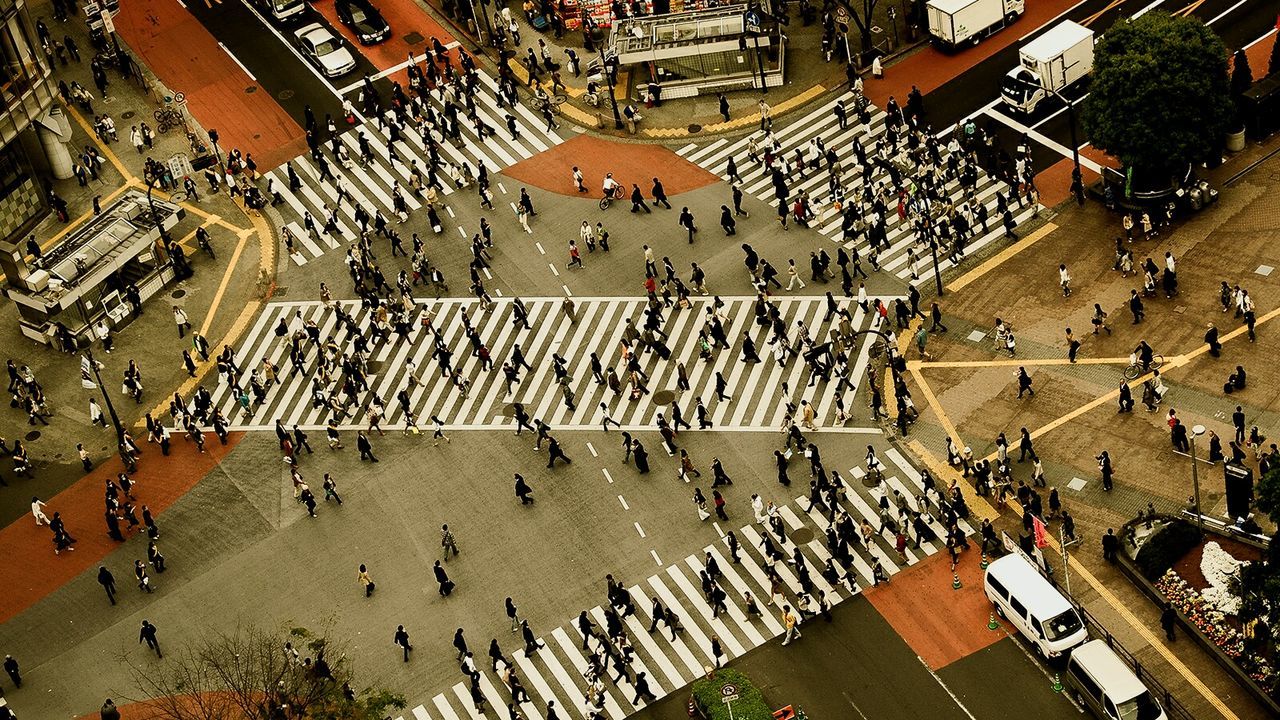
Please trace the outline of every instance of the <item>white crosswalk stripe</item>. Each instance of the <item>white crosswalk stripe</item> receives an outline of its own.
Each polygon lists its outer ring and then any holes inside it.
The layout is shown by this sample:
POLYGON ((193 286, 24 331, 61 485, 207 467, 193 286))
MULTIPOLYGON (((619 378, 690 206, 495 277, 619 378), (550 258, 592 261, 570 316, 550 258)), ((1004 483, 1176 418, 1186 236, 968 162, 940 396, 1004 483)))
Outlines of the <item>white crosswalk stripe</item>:
MULTIPOLYGON (((826 148, 834 150, 839 157, 842 181, 848 202, 861 195, 862 171, 858 166, 852 142, 857 137, 870 157, 874 153, 876 139, 885 134, 887 114, 870 106, 871 118, 867 126, 857 121, 853 93, 848 92, 772 129, 772 135, 781 145, 779 156, 793 162, 797 148, 805 151, 806 162, 814 162, 811 140, 819 137, 826 148), (849 114, 848 126, 842 130, 833 109, 838 102, 844 104, 849 114)), ((734 141, 719 139, 703 145, 691 144, 676 150, 682 157, 727 180, 730 157, 735 161, 744 193, 754 196, 773 207, 778 206, 771 179, 762 165, 747 158, 749 138, 762 136, 758 132, 734 141)), ((804 178, 793 169, 789 187, 791 202, 802 191, 809 192, 817 221, 810 226, 834 242, 843 243, 842 217, 830 202, 826 162, 819 158, 820 169, 810 169, 804 178)), ((914 247, 918 260, 917 274, 924 278, 931 270, 928 245, 915 245, 915 233, 910 223, 901 221, 891 203, 886 218, 889 247, 878 254, 881 267, 902 279, 909 279, 912 271, 908 261, 908 249, 914 247)), ((964 247, 967 255, 1003 237, 1004 231, 996 211, 996 194, 999 190, 1008 196, 1008 187, 980 170, 974 193, 979 202, 987 207, 990 217, 987 232, 978 225, 964 247)), ((945 184, 945 191, 958 207, 966 193, 955 180, 945 184)), ((1033 215, 1034 207, 1013 204, 1011 208, 1016 222, 1022 223, 1033 215)), ((872 165, 871 183, 888 182, 888 173, 872 165)), ((844 244, 866 257, 870 249, 866 240, 844 244)), ((943 271, 953 264, 939 253, 939 266, 943 271)))
MULTIPOLYGON (((814 586, 814 598, 820 589, 833 606, 850 598, 872 583, 870 567, 877 559, 885 562, 883 547, 869 551, 857 541, 849 546, 854 559, 852 586, 841 580, 834 588, 822 577, 822 568, 832 555, 823 538, 827 520, 818 507, 808 511, 807 497, 780 506, 779 512, 790 531, 784 542, 765 525, 740 527, 735 531, 741 541, 738 564, 731 561, 724 537, 660 571, 629 590, 635 610, 620 618, 634 649, 626 678, 614 683, 613 643, 605 639, 609 613, 626 613, 625 608, 594 607, 586 611, 596 626, 587 644, 604 669, 601 713, 610 720, 620 720, 648 703, 635 690, 638 673, 643 672, 652 695, 659 699, 703 676, 705 667, 714 664, 709 637, 718 636, 724 653, 720 661, 726 664, 784 633, 779 607, 769 607, 769 568, 781 574, 787 587, 784 600, 793 606, 801 587, 788 562, 769 563, 758 547, 759 534, 766 531, 789 557, 797 538, 814 586), (712 555, 721 573, 719 584, 727 594, 727 610, 716 616, 700 585, 706 552, 712 555), (654 596, 678 618, 678 632, 651 617, 654 596), (762 615, 749 615, 744 596, 750 591, 762 615)), ((529 657, 521 650, 513 654, 515 669, 532 700, 519 706, 527 718, 543 720, 549 700, 554 701, 560 718, 586 718, 584 700, 588 692, 588 657, 583 648, 583 637, 575 616, 538 640, 546 645, 529 657)), ((435 714, 446 720, 505 716, 506 705, 513 700, 501 673, 493 680, 485 670, 477 680, 488 706, 483 714, 475 712, 466 680, 431 699, 435 714)), ((892 450, 889 459, 903 472, 884 477, 890 488, 921 488, 918 472, 892 450)), ((866 505, 874 500, 874 493, 860 483, 850 484, 843 509, 857 516, 854 499, 866 505)), ((939 550, 930 543, 908 557, 910 565, 939 550)), ((425 706, 414 707, 410 720, 431 720, 425 706)))
MULTIPOLYGON (((424 427, 435 414, 451 429, 514 427, 508 404, 520 401, 529 413, 555 427, 601 427, 601 402, 624 429, 652 428, 659 412, 671 419, 670 397, 654 400, 659 391, 673 391, 685 421, 697 426, 696 397, 703 399, 714 429, 778 429, 788 413, 788 402, 799 408, 803 400, 814 404, 818 429, 854 433, 879 434, 876 429, 836 425, 835 392, 840 376, 833 372, 829 380, 812 376, 808 364, 792 355, 785 365, 778 364, 767 343, 773 332, 755 321, 755 298, 724 297, 721 312, 730 349, 714 350, 706 360, 699 359, 699 339, 712 299, 694 298, 689 309, 665 309, 659 327, 668 334, 669 359, 661 359, 659 350, 637 355, 651 392, 633 401, 628 391, 626 365, 621 356, 626 319, 644 328, 646 301, 627 298, 578 298, 575 321, 562 311, 560 298, 526 299, 531 330, 518 323, 513 299, 503 299, 484 312, 473 299, 419 300, 419 306, 436 314, 432 324, 452 356, 451 364, 471 383, 465 394, 441 371, 434 355, 437 339, 414 319, 403 341, 393 332, 385 342, 369 342, 368 390, 359 392, 338 424, 341 429, 365 428, 365 409, 376 393, 387 408, 383 429, 402 429, 404 418, 395 395, 408 387, 411 409, 424 427), (532 371, 525 371, 511 395, 501 368, 518 344, 532 371), (465 312, 491 354, 494 370, 483 370, 460 321, 465 312), (611 366, 619 375, 621 393, 592 377, 591 354, 599 358, 606 374, 611 366), (551 355, 564 357, 574 406, 565 401, 551 355), (750 333, 762 362, 742 363, 743 333, 750 333), (726 376, 728 399, 720 403, 715 392, 717 373, 726 376), (678 393, 678 364, 686 366, 690 391, 678 393), (410 359, 414 368, 416 387, 410 387, 410 359)), ((250 393, 250 372, 268 362, 278 368, 278 381, 266 389, 264 401, 244 410, 225 373, 211 390, 213 407, 219 408, 235 429, 271 429, 278 418, 288 427, 323 428, 331 412, 315 401, 313 390, 318 375, 317 346, 305 341, 305 361, 300 371, 293 373, 288 342, 275 334, 282 319, 292 334, 313 320, 323 341, 330 337, 343 355, 353 351, 355 339, 340 323, 334 310, 314 301, 270 303, 236 350, 243 392, 250 393)), ((800 339, 796 321, 805 320, 815 341, 825 340, 839 317, 827 319, 825 298, 783 298, 779 308, 794 344, 800 339)), ((842 394, 848 407, 863 378, 870 343, 857 338, 845 351, 849 370, 842 394)), ((366 334, 373 320, 370 311, 353 301, 341 304, 366 334)), ((855 330, 864 330, 869 323, 855 303, 839 300, 836 306, 850 309, 855 330)), ((340 371, 319 385, 324 396, 341 391, 340 371)))
MULTIPOLYGON (((352 163, 347 169, 333 156, 331 142, 326 137, 321 150, 334 177, 344 179, 356 201, 372 215, 377 208, 394 224, 393 185, 397 184, 411 212, 421 209, 424 202, 413 195, 408 186, 412 163, 417 160, 424 173, 430 163, 426 144, 420 132, 407 124, 393 150, 398 159, 393 161, 389 129, 377 118, 367 118, 355 127, 342 132, 339 141, 350 155, 352 163), (365 166, 359 150, 358 135, 363 133, 374 156, 365 166)), ((461 137, 456 142, 434 133, 441 160, 458 165, 465 163, 476 173, 481 162, 492 173, 544 152, 564 141, 557 131, 546 129, 546 123, 525 106, 498 108, 494 94, 496 82, 481 71, 481 88, 475 97, 477 116, 488 127, 484 139, 463 111, 458 116, 461 137), (507 113, 515 116, 519 137, 513 138, 507 129, 507 113)), ((302 184, 292 189, 284 165, 265 173, 284 202, 277 207, 287 216, 296 215, 296 227, 290 227, 297 242, 291 258, 298 266, 342 245, 338 241, 350 242, 357 237, 354 208, 349 201, 339 203, 338 232, 332 236, 322 232, 318 242, 301 229, 303 214, 309 211, 321 231, 329 214, 325 208, 337 204, 336 180, 320 177, 320 171, 308 152, 290 161, 302 184)), ((443 206, 439 211, 443 220, 451 195, 458 191, 442 165, 438 170, 443 206)), ((432 93, 428 102, 439 113, 443 105, 439 94, 432 93)))

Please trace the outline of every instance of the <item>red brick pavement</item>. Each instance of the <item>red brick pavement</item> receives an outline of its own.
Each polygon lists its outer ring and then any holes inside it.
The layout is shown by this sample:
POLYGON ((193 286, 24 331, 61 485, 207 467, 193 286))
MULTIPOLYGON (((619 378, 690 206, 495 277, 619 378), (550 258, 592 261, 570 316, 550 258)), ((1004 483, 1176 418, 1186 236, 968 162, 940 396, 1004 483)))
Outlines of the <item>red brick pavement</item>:
POLYGON ((273 168, 305 151, 305 132, 282 108, 221 49, 212 35, 178 2, 125 2, 114 21, 118 32, 170 89, 185 94, 189 111, 204 128, 217 128, 220 136, 219 146, 225 149, 237 148, 244 153, 252 153, 259 167, 273 168), (257 87, 254 92, 245 92, 249 87, 257 87))
POLYGON ((654 176, 660 179, 667 194, 673 196, 719 182, 719 178, 698 166, 685 160, 667 148, 658 145, 617 142, 585 135, 579 135, 545 152, 505 169, 502 173, 523 183, 546 191, 574 197, 579 195, 572 181, 572 167, 578 166, 585 178, 590 197, 600 198, 604 174, 612 172, 615 179, 622 183, 629 194, 631 184, 638 184, 648 200, 654 176))
MULTIPOLYGON (((46 498, 45 514, 52 518, 55 511, 60 512, 70 534, 76 539, 75 550, 54 555, 51 534, 47 527, 37 527, 29 513, 0 531, 0 547, 5 549, 6 561, 0 565, 0 586, 6 589, 0 596, 0 624, 9 621, 86 570, 98 564, 120 544, 107 537, 104 517, 104 482, 123 471, 123 464, 116 455, 102 462, 91 472, 53 498, 46 498)), ((148 505, 162 531, 164 526, 163 512, 205 477, 240 441, 243 433, 232 433, 224 447, 211 435, 204 454, 197 452, 194 443, 179 440, 172 445, 170 457, 165 458, 156 446, 146 445, 135 476, 139 519, 142 504, 148 505)), ((126 567, 113 568, 119 586, 127 586, 133 575, 126 567)))

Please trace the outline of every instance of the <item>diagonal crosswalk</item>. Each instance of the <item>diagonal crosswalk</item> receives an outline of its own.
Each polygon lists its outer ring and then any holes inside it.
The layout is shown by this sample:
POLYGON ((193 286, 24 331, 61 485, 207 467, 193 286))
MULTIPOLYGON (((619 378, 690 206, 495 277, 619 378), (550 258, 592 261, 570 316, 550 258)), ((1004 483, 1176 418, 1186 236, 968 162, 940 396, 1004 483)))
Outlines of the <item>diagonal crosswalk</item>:
MULTIPOLYGON (((598 605, 586 611, 601 633, 585 640, 575 619, 553 629, 537 641, 543 645, 530 655, 521 650, 511 653, 514 669, 530 696, 518 706, 524 717, 540 720, 550 716, 548 705, 553 702, 557 718, 586 720, 592 711, 612 720, 619 720, 701 677, 717 660, 712 651, 712 637, 718 639, 723 652, 718 661, 729 663, 784 633, 779 608, 768 605, 771 589, 768 570, 776 570, 785 585, 784 600, 795 608, 798 594, 805 590, 790 562, 771 562, 761 550, 760 541, 765 534, 790 558, 798 545, 812 583, 811 598, 821 591, 833 606, 849 599, 873 584, 870 568, 879 561, 889 577, 941 550, 941 542, 920 542, 918 548, 909 545, 906 564, 900 562, 889 530, 849 545, 854 561, 847 576, 838 571, 833 586, 821 572, 832 555, 824 540, 805 540, 809 536, 822 538, 830 517, 799 497, 778 507, 788 532, 778 536, 769 524, 754 524, 737 528, 740 562, 733 563, 724 537, 628 588, 635 610, 621 621, 633 651, 625 678, 612 669, 604 637, 609 609, 598 605), (722 573, 718 583, 727 595, 725 611, 717 613, 703 592, 701 575, 708 552, 722 573), (610 671, 598 688, 596 703, 588 699, 590 655, 601 657, 610 671), (654 597, 673 612, 682 629, 678 631, 651 616, 654 597), (640 698, 635 684, 641 672, 655 699, 640 698), (761 614, 750 614, 745 596, 750 592, 761 614)), ((484 669, 477 681, 485 704, 476 707, 466 677, 396 720, 471 720, 509 716, 505 709, 514 699, 501 674, 484 669)), ((897 490, 909 498, 910 509, 917 510, 916 496, 925 494, 920 475, 897 450, 889 450, 884 482, 874 489, 852 481, 841 509, 859 522, 879 523, 878 514, 867 515, 869 508, 878 504, 880 493, 897 490)), ((938 521, 926 512, 923 516, 936 535, 945 535, 938 521)), ((973 527, 961 520, 960 529, 970 535, 973 527)))
MULTIPOLYGON (((418 161, 424 172, 430 163, 428 147, 421 132, 407 125, 395 145, 393 161, 389 129, 379 119, 369 118, 341 134, 340 140, 353 160, 347 168, 333 155, 329 141, 321 146, 333 177, 343 179, 355 201, 371 214, 377 209, 394 222, 393 186, 397 183, 410 211, 419 210, 424 203, 408 190, 413 161, 418 161), (358 135, 365 135, 375 156, 368 164, 362 163, 358 135)), ((462 112, 458 116, 462 138, 455 143, 435 130, 427 131, 438 147, 440 160, 459 166, 467 164, 475 175, 481 163, 492 173, 544 152, 564 141, 561 136, 525 106, 501 108, 496 104, 496 81, 481 71, 481 91, 475 94, 477 118, 486 127, 483 131, 462 112), (509 112, 515 117, 518 137, 511 136, 505 118, 509 112)), ((285 203, 278 208, 293 216, 284 224, 296 241, 292 261, 299 266, 358 237, 354 205, 348 201, 339 202, 336 179, 321 178, 322 172, 308 153, 290 161, 302 184, 291 190, 287 171, 283 166, 264 173, 285 203), (333 207, 338 208, 337 233, 312 236, 303 226, 304 213, 310 213, 320 230, 333 207)), ((459 191, 442 165, 438 167, 442 208, 439 213, 453 216, 448 197, 459 191)), ((423 98, 439 112, 444 105, 440 97, 434 93, 423 98)))
MULTIPOLYGON (((887 115, 872 105, 870 122, 864 125, 856 119, 854 92, 847 92, 773 129, 771 134, 782 145, 778 155, 792 161, 797 150, 803 150, 808 161, 815 160, 811 140, 820 139, 826 148, 835 150, 841 164, 841 182, 846 190, 847 202, 854 202, 863 184, 863 169, 859 166, 852 144, 855 138, 861 142, 868 155, 872 155, 877 140, 885 135, 887 115), (833 109, 843 103, 850 115, 846 128, 841 129, 833 109)), ((720 139, 704 144, 690 144, 676 150, 681 156, 728 181, 730 157, 735 161, 744 192, 773 206, 777 204, 771 179, 764 166, 749 159, 747 153, 751 137, 761 138, 760 132, 736 140, 720 139)), ((917 259, 916 272, 923 278, 931 268, 928 247, 918 245, 910 222, 901 220, 891 206, 887 218, 889 247, 878 255, 881 267, 904 280, 911 277, 912 269, 908 251, 913 250, 917 259)), ((807 177, 798 177, 793 169, 790 188, 792 199, 805 190, 813 197, 818 221, 811 226, 833 242, 843 243, 842 216, 830 203, 827 171, 820 157, 821 170, 810 169, 807 177)), ((985 232, 980 225, 974 228, 975 236, 966 243, 965 252, 970 254, 1003 237, 996 196, 997 192, 1009 193, 1006 185, 980 170, 974 197, 987 208, 991 219, 985 232)), ((959 208, 966 191, 953 179, 944 185, 949 198, 959 208)), ((1033 216, 1034 208, 1029 204, 1024 207, 1015 203, 1010 207, 1018 224, 1033 216)), ((887 172, 872 164, 868 169, 872 186, 890 181, 887 172)), ((870 250, 869 243, 863 240, 844 244, 851 249, 856 248, 865 258, 870 250)), ((940 253, 938 266, 945 271, 954 264, 940 253)), ((949 154, 942 148, 944 160, 949 154)))
MULTIPOLYGON (((395 396, 403 389, 409 393, 411 412, 424 424, 434 414, 452 429, 511 428, 510 403, 520 402, 531 416, 557 427, 599 428, 606 412, 625 429, 653 427, 658 413, 671 417, 671 390, 686 422, 697 425, 696 398, 702 398, 714 429, 781 429, 790 404, 812 403, 818 428, 873 433, 869 428, 846 427, 838 423, 837 392, 849 413, 866 371, 871 335, 862 335, 842 349, 845 359, 828 378, 812 375, 809 365, 792 354, 785 363, 779 362, 769 341, 773 332, 757 322, 756 297, 725 297, 718 312, 730 347, 701 355, 699 337, 717 300, 709 297, 691 299, 690 308, 666 308, 659 322, 670 357, 634 348, 650 393, 633 399, 622 354, 628 321, 643 329, 648 301, 643 298, 577 298, 574 318, 564 311, 561 298, 526 299, 529 329, 519 322, 514 299, 499 300, 487 311, 470 299, 418 300, 419 310, 433 313, 434 334, 414 318, 403 340, 396 334, 368 343, 367 388, 349 401, 337 423, 342 429, 365 428, 364 410, 376 396, 386 408, 384 429, 403 428, 404 414, 395 396), (500 366, 512 358, 517 345, 529 367, 510 391, 500 366), (439 342, 453 354, 451 364, 468 384, 464 388, 441 371, 436 354, 439 342), (468 321, 490 353, 494 369, 485 369, 464 329, 468 321), (570 407, 556 371, 554 357, 561 356, 574 402, 570 407), (761 362, 741 362, 746 335, 752 338, 761 362), (609 367, 617 370, 622 392, 615 392, 607 381, 609 367), (724 377, 727 399, 716 399, 717 377, 724 377), (604 374, 599 380, 592 372, 592 355, 598 358, 604 374), (690 389, 677 392, 682 365, 690 389)), ((340 325, 335 310, 315 301, 269 303, 235 350, 246 391, 251 370, 269 363, 278 369, 278 380, 267 388, 265 401, 242 408, 226 374, 219 374, 211 401, 237 429, 271 429, 276 420, 310 429, 323 427, 334 413, 324 401, 337 396, 343 382, 339 371, 322 380, 318 360, 320 351, 334 357, 352 354, 356 336, 340 325), (288 339, 276 335, 282 320, 293 334, 314 321, 321 344, 305 342, 304 363, 296 368, 291 365, 288 339), (322 347, 331 338, 333 350, 322 347)), ((776 301, 793 345, 799 346, 801 321, 816 343, 830 342, 841 317, 828 314, 827 298, 784 297, 776 301)), ((866 330, 873 320, 854 301, 832 300, 840 310, 848 310, 853 331, 866 330)), ((367 338, 373 317, 368 308, 355 301, 340 303, 367 338)))

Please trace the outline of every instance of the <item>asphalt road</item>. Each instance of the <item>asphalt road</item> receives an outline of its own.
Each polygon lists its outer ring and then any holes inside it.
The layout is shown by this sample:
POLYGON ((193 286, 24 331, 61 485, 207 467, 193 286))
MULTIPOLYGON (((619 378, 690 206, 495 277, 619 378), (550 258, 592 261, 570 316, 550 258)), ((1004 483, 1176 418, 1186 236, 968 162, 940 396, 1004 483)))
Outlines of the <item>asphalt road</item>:
MULTIPOLYGON (((1240 48, 1267 32, 1275 20, 1275 5, 1235 0, 1200 0, 1187 5, 1180 0, 1165 0, 1153 6, 1143 0, 1124 0, 1114 6, 1107 0, 1083 0, 1055 20, 1033 29, 1017 24, 1003 31, 1024 33, 1018 42, 1000 51, 926 95, 925 100, 931 123, 936 127, 947 127, 975 115, 999 98, 999 85, 1005 74, 1018 64, 1018 48, 1066 19, 1086 24, 1100 34, 1120 19, 1131 16, 1148 7, 1175 13, 1190 7, 1188 14, 1209 24, 1222 38, 1229 51, 1240 48)), ((1051 100, 1043 103, 1029 116, 1017 116, 1001 103, 993 108, 1067 148, 1071 146, 1069 118, 1062 103, 1051 100)), ((1041 171, 1065 157, 1061 152, 1031 138, 1033 166, 1041 171)), ((989 117, 977 121, 983 127, 995 130, 1004 148, 1013 148, 1021 138, 1021 132, 989 117)), ((1067 94, 1074 100, 1080 100, 1088 90, 1086 80, 1067 94)), ((1087 139, 1081 134, 1077 141, 1083 145, 1087 139)))
MULTIPOLYGON (((815 619, 805 625, 803 637, 784 649, 776 640, 731 664, 757 682, 774 709, 790 704, 802 708, 811 720, 846 718, 853 720, 967 720, 997 717, 1034 717, 1040 720, 1079 719, 1080 711, 1064 696, 1053 692, 1043 671, 1026 656, 1010 637, 935 672, 926 667, 865 598, 859 597, 835 609, 831 625, 815 619)), ((638 720, 675 720, 686 717, 687 692, 680 692, 633 716, 638 720)))
POLYGON ((219 3, 189 2, 186 7, 223 46, 261 85, 292 118, 305 127, 305 106, 310 105, 320 123, 327 112, 338 118, 342 102, 333 88, 354 82, 366 73, 375 74, 379 71, 361 54, 358 47, 347 45, 357 63, 356 69, 338 78, 324 79, 286 42, 296 29, 313 22, 331 27, 326 19, 309 7, 298 18, 283 24, 269 21, 241 0, 227 0, 219 3))

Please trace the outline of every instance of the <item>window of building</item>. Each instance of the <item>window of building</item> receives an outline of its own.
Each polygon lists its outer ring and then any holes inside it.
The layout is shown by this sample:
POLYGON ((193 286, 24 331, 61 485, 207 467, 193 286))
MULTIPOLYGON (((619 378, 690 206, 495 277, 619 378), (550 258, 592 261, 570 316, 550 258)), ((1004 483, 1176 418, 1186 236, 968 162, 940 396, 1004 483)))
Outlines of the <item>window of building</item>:
POLYGON ((19 16, 15 15, 0 22, 0 97, 7 108, 31 88, 32 84, 42 73, 31 39, 19 20, 19 16))

